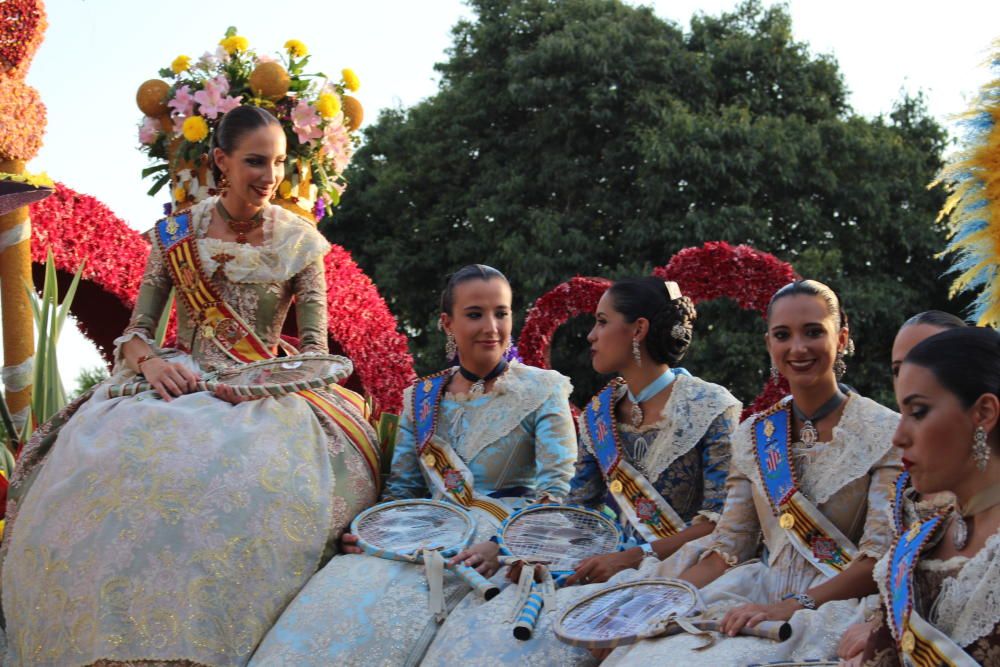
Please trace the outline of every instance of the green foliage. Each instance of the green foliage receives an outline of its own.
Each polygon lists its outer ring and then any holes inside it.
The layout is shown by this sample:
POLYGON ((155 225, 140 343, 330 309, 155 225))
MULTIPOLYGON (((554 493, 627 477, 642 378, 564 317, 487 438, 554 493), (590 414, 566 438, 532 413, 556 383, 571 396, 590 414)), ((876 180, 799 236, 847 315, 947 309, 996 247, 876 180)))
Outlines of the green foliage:
MULTIPOLYGON (((439 93, 409 109, 385 111, 369 129, 349 175, 352 188, 327 235, 350 250, 387 297, 409 334, 419 373, 440 368, 442 337, 436 330, 438 295, 448 273, 467 263, 484 262, 504 270, 515 288, 515 309, 521 312, 546 290, 576 274, 611 277, 647 273, 681 249, 715 239, 748 244, 791 262, 802 275, 829 282, 843 297, 859 350, 846 380, 883 402, 891 399, 887 357, 897 325, 916 311, 947 306, 941 266, 932 256, 944 243, 933 222, 943 194, 924 188, 939 167, 945 136, 918 97, 904 97, 888 117, 865 119, 851 112, 844 83, 833 57, 812 55, 806 45, 794 40, 788 10, 750 1, 721 16, 695 16, 687 32, 643 9, 612 0, 472 0, 477 19, 457 24, 449 60, 437 66, 441 79, 439 93)), ((758 392, 767 367, 760 318, 728 303, 704 304, 697 326, 695 346, 685 364, 695 373, 729 386, 746 402, 758 392)), ((588 327, 582 320, 557 334, 553 357, 556 367, 572 375, 580 399, 597 386, 582 340, 588 327)))
POLYGON ((75 399, 110 376, 106 366, 99 365, 81 369, 75 380, 76 386, 71 397, 75 399))
POLYGON ((78 268, 61 304, 59 300, 56 269, 53 256, 50 249, 46 262, 42 294, 38 296, 30 284, 25 285, 32 307, 37 336, 31 406, 32 417, 27 422, 43 423, 60 411, 68 400, 59 374, 56 351, 59 337, 81 278, 83 264, 78 268))

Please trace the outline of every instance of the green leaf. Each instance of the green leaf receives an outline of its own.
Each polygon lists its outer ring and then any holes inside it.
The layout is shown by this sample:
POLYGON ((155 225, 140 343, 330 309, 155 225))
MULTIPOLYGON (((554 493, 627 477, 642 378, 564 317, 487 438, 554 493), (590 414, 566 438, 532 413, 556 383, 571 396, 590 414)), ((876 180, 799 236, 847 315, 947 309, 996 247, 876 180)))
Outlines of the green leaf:
POLYGON ((54 331, 55 340, 57 340, 61 332, 65 320, 75 296, 82 274, 85 265, 85 261, 80 264, 75 274, 59 308, 59 312, 54 331))
POLYGON ((157 346, 162 347, 164 342, 169 322, 171 312, 175 302, 175 289, 171 288, 163 310, 160 316, 155 334, 155 339, 157 346))
POLYGON ((226 31, 225 33, 225 37, 231 37, 236 35, 238 31, 236 30, 238 29, 234 26, 229 26, 226 31))
POLYGON ((155 196, 164 186, 170 182, 170 174, 165 174, 157 179, 147 193, 150 196, 155 196))
POLYGON ((161 68, 158 72, 159 76, 166 78, 173 78, 176 76, 171 68, 167 67, 168 68, 161 68))
POLYGON ((168 170, 169 166, 166 162, 162 162, 155 165, 146 168, 141 171, 142 178, 145 178, 155 173, 168 170))

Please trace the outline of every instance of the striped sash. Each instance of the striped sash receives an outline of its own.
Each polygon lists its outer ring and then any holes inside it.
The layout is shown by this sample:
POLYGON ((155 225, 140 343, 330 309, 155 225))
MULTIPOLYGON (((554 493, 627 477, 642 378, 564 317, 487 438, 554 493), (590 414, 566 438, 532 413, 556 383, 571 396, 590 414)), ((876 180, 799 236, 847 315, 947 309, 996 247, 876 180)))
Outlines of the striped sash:
POLYGON ((612 381, 588 403, 584 413, 584 422, 593 447, 594 453, 610 492, 631 526, 648 542, 673 535, 686 528, 686 523, 655 488, 652 483, 624 458, 614 415, 614 395, 623 381, 619 378, 612 381))
MULTIPOLYGON (((264 344, 240 315, 223 300, 205 274, 191 230, 190 213, 165 218, 157 223, 155 230, 164 261, 180 296, 203 336, 211 341, 230 358, 243 363, 248 363, 275 358, 275 353, 264 344)), ((376 487, 380 480, 380 451, 378 443, 371 440, 363 426, 368 409, 362 396, 335 383, 327 389, 357 408, 357 415, 343 409, 328 397, 314 390, 306 390, 295 393, 339 426, 366 462, 376 487)))
POLYGON ((824 575, 832 577, 845 570, 858 555, 857 547, 800 491, 790 456, 791 422, 791 411, 787 399, 777 404, 756 419, 753 425, 753 435, 756 463, 772 510, 795 549, 824 575))
POLYGON ((499 523, 508 518, 509 512, 505 505, 474 491, 474 476, 465 463, 448 443, 435 435, 440 403, 444 388, 453 374, 449 369, 419 380, 415 383, 413 391, 413 412, 416 431, 417 451, 422 469, 433 487, 436 494, 448 498, 465 508, 475 508, 484 512, 499 523))

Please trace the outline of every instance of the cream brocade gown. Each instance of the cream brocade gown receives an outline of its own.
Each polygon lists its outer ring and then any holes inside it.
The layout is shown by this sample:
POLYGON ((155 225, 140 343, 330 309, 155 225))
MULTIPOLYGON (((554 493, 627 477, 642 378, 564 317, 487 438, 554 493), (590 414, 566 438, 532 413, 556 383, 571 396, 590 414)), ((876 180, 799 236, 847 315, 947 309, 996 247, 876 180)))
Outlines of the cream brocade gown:
MULTIPOLYGON (((823 582, 826 578, 792 546, 772 513, 755 461, 751 418, 744 421, 734 435, 727 498, 720 521, 712 534, 686 545, 664 562, 644 567, 642 575, 675 577, 710 552, 719 553, 733 568, 700 590, 709 616, 720 618, 732 607, 744 604, 771 604, 823 582), (761 535, 765 546, 762 560, 755 559, 761 535)), ((808 448, 797 442, 792 448, 801 490, 858 548, 860 554, 880 559, 892 543, 890 508, 891 484, 900 471, 899 454, 890 443, 899 415, 869 399, 852 393, 830 441, 808 448)), ((815 611, 801 610, 792 616, 793 637, 783 643, 750 637, 720 637, 713 648, 695 652, 702 640, 686 635, 647 640, 614 650, 604 665, 648 664, 722 665, 744 665, 784 660, 835 660, 838 643, 845 629, 877 606, 876 594, 865 599, 828 602, 815 611)))
MULTIPOLYGON (((242 665, 289 602, 335 548, 337 538, 355 514, 375 501, 376 489, 364 460, 341 430, 296 395, 231 404, 202 391, 165 402, 148 392, 129 398, 107 398, 106 381, 41 428, 27 444, 12 484, 2 577, 8 646, 7 665, 173 664, 182 665, 242 665)), ((204 238, 214 198, 191 210, 198 251, 213 284, 269 347, 277 344, 282 324, 294 298, 302 352, 326 353, 326 290, 322 258, 330 247, 311 224, 275 206, 265 209, 264 245, 257 247, 204 238)), ((110 382, 119 383, 134 377, 121 361, 121 344, 136 336, 150 343, 172 283, 154 245, 129 328, 116 342, 118 363, 110 382)), ((165 356, 194 370, 206 371, 235 364, 203 337, 182 306, 178 309, 178 350, 163 350, 165 356)), ((338 397, 333 397, 371 437, 375 438, 364 418, 338 397)))

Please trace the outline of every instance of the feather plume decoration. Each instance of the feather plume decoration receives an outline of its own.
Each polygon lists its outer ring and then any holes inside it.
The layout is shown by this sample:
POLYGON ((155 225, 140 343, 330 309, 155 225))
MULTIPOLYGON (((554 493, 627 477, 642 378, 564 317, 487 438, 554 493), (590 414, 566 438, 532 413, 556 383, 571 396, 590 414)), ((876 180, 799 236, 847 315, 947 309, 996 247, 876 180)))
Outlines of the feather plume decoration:
MULTIPOLYGON (((951 192, 938 216, 938 222, 947 220, 949 246, 940 254, 952 257, 952 265, 948 272, 955 275, 950 291, 951 298, 960 292, 981 290, 973 305, 971 314, 979 326, 1000 327, 1000 78, 996 78, 982 87, 970 110, 958 117, 958 125, 964 132, 961 150, 951 157, 929 188, 943 183, 951 192)), ((994 45, 993 70, 1000 75, 1000 39, 994 45)))

